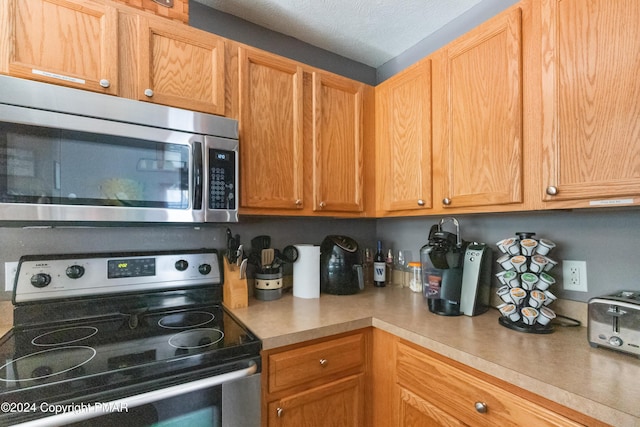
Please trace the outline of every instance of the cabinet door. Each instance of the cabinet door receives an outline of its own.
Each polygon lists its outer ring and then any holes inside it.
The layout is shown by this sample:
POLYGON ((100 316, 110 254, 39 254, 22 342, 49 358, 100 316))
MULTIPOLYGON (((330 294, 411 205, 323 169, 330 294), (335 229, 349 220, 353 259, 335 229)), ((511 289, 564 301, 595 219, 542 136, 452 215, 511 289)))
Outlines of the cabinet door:
POLYGON ((432 175, 431 76, 431 59, 425 59, 416 65, 384 82, 376 88, 376 133, 378 157, 377 180, 376 185, 380 190, 376 192, 381 201, 379 208, 385 211, 424 210, 432 207, 432 175))
POLYGON ((139 67, 138 98, 145 101, 215 114, 224 115, 224 43, 223 39, 210 33, 186 26, 169 22, 161 18, 155 19, 139 16, 139 67))
POLYGON ((441 71, 444 77, 443 92, 440 102, 444 104, 442 146, 442 164, 444 179, 442 204, 446 207, 458 207, 513 204, 522 202, 523 182, 522 159, 522 63, 521 8, 514 8, 486 22, 452 43, 444 50, 441 71))
POLYGON ((399 421, 398 427, 423 427, 427 426, 434 427, 465 427, 467 425, 421 397, 401 387, 400 394, 399 421))
POLYGON ((298 427, 303 426, 326 427, 334 426, 347 427, 364 426, 364 374, 355 375, 340 380, 271 402, 268 406, 268 427, 298 427))
POLYGON ((118 94, 118 57, 117 14, 116 9, 96 2, 77 0, 4 0, 0 6, 0 72, 13 76, 111 94, 118 94))
POLYGON ((265 53, 240 47, 239 52, 239 78, 241 165, 241 206, 249 208, 267 208, 300 209, 304 208, 303 189, 303 70, 297 63, 265 53))
POLYGON ((363 211, 363 99, 364 85, 349 79, 314 71, 312 78, 313 94, 313 173, 314 211, 359 212, 363 211))
POLYGON ((543 198, 547 201, 561 201, 551 207, 563 206, 563 202, 582 199, 583 206, 611 204, 597 199, 618 198, 640 194, 640 81, 637 76, 640 65, 640 2, 633 0, 595 0, 587 2, 578 0, 543 0, 542 5, 543 110, 544 114, 543 129, 544 158, 543 163, 543 198))

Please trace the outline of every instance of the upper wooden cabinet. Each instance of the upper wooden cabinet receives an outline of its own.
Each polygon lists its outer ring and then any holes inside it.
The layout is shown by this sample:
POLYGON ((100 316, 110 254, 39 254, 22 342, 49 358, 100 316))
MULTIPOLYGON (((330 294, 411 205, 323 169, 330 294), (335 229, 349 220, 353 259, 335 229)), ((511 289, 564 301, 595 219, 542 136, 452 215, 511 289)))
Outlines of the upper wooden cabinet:
POLYGON ((431 74, 432 62, 430 58, 426 58, 382 83, 376 87, 376 168, 377 210, 383 215, 392 212, 421 214, 427 213, 432 206, 432 149, 431 74))
POLYGON ((543 129, 542 138, 544 146, 543 171, 543 182, 538 194, 550 208, 639 204, 640 184, 640 81, 637 76, 640 63, 640 2, 629 0, 624 1, 596 0, 587 2, 576 0, 543 0, 542 5, 542 59, 543 129))
POLYGON ((173 23, 162 18, 140 15, 139 20, 138 50, 139 48, 137 96, 140 100, 221 115, 225 112, 224 98, 225 72, 224 39, 210 33, 193 28, 173 23))
POLYGON ((303 183, 304 178, 303 155, 303 69, 298 63, 274 56, 257 50, 241 47, 238 54, 239 72, 240 133, 241 145, 241 207, 247 208, 286 209, 299 210, 304 208, 303 183))
POLYGON ((520 7, 514 7, 481 25, 445 47, 439 54, 438 81, 433 84, 439 94, 434 104, 434 141, 440 145, 438 160, 434 162, 434 176, 442 176, 442 199, 437 202, 446 208, 493 206, 495 210, 503 210, 499 205, 520 204, 523 200, 523 142, 522 11, 520 7))
POLYGON ((14 76, 104 93, 111 94, 118 94, 118 43, 117 12, 115 8, 97 2, 78 0, 71 1, 61 0, 3 0, 0 4, 0 72, 14 76))
POLYGON ((313 180, 314 210, 338 212, 360 212, 364 210, 363 137, 363 104, 364 84, 337 76, 319 72, 313 72, 313 180))

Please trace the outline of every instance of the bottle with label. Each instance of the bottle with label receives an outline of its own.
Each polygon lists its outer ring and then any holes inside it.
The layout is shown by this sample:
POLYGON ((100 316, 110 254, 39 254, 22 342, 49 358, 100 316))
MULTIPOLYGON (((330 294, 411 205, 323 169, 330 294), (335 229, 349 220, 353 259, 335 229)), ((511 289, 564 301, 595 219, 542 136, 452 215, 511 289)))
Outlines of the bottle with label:
POLYGON ((377 241, 377 251, 374 257, 373 268, 373 276, 374 286, 379 287, 384 287, 386 280, 386 265, 384 255, 383 256, 381 241, 377 241))

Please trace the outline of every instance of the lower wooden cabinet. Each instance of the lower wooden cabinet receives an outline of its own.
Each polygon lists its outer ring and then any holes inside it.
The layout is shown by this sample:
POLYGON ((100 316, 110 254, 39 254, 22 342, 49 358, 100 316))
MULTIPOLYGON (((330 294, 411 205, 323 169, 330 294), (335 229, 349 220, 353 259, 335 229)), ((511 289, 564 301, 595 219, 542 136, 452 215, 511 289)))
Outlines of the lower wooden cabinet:
POLYGON ((366 420, 366 403, 370 348, 370 328, 350 333, 263 352, 262 393, 262 425, 272 427, 327 426, 354 427, 371 425, 366 420))

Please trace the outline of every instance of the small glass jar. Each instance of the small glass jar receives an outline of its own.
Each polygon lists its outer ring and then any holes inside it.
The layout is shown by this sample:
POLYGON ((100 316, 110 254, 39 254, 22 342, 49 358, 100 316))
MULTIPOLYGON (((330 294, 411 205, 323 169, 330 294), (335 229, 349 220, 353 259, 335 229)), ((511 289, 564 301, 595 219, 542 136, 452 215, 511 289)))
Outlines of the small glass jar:
POLYGON ((411 262, 408 264, 410 276, 409 288, 414 292, 420 292, 421 294, 423 288, 422 283, 422 267, 420 262, 411 262))

